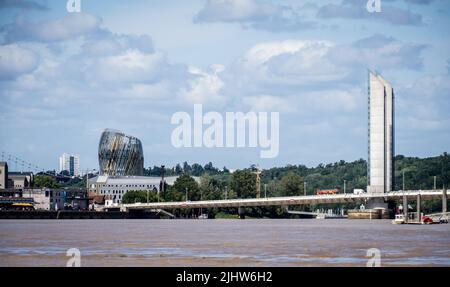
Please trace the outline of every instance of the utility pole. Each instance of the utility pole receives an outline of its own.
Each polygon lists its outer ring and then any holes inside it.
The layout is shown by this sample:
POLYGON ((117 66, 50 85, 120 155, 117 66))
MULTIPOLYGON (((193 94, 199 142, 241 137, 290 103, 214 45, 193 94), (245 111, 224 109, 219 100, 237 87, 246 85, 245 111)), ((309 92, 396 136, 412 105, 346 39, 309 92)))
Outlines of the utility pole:
POLYGON ((188 201, 188 189, 186 186, 185 190, 186 194, 186 201, 188 201))
POLYGON ((344 194, 346 194, 346 180, 344 180, 344 194))
POLYGON ((436 176, 434 176, 434 190, 436 190, 436 176))
POLYGON ((402 177, 403 185, 402 189, 404 192, 405 188, 405 181, 404 170, 402 170, 402 177))
POLYGON ((227 200, 227 186, 225 186, 225 200, 227 200))
POLYGON ((304 196, 306 196, 306 187, 307 183, 308 182, 304 181, 304 196))
POLYGON ((264 188, 265 198, 267 198, 267 184, 264 184, 264 188))

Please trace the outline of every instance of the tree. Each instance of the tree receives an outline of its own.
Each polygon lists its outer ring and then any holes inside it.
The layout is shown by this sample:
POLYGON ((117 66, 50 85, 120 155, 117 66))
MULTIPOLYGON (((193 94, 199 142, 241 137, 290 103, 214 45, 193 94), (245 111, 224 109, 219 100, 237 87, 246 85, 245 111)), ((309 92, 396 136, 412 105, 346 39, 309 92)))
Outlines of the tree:
POLYGON ((36 175, 34 179, 34 187, 41 188, 60 188, 61 186, 57 183, 53 177, 46 175, 36 175))
POLYGON ((297 196, 301 194, 301 192, 304 192, 303 187, 304 189, 303 184, 304 181, 302 177, 295 173, 291 171, 286 174, 281 180, 281 192, 283 196, 297 196))
POLYGON ((66 176, 70 176, 70 172, 67 170, 62 170, 60 173, 60 175, 66 176))
POLYGON ((224 186, 223 182, 221 182, 216 178, 211 176, 207 173, 204 173, 200 178, 200 182, 199 186, 203 200, 214 200, 223 198, 222 190, 224 186))
POLYGON ((203 168, 200 164, 194 163, 192 166, 192 175, 197 176, 199 176, 203 174, 204 173, 204 169, 203 168))
POLYGON ((187 189, 188 196, 188 200, 189 200, 193 201, 200 200, 200 192, 198 184, 193 177, 186 173, 184 173, 179 177, 177 178, 172 187, 169 191, 181 194, 183 194, 184 200, 187 200, 186 197, 186 191, 187 189))
POLYGON ((154 202, 163 201, 162 197, 158 199, 158 197, 157 193, 153 191, 139 190, 131 190, 124 194, 123 198, 122 199, 122 203, 126 204, 137 203, 137 202, 146 203, 148 198, 148 202, 154 202))
POLYGON ((181 175, 183 170, 182 169, 181 165, 179 164, 177 164, 175 168, 175 174, 177 175, 181 175))
POLYGON ((233 191, 237 194, 238 198, 256 198, 256 176, 249 170, 237 170, 232 174, 231 187, 233 191))
POLYGON ((183 172, 189 174, 191 171, 191 166, 185 161, 183 164, 183 172))

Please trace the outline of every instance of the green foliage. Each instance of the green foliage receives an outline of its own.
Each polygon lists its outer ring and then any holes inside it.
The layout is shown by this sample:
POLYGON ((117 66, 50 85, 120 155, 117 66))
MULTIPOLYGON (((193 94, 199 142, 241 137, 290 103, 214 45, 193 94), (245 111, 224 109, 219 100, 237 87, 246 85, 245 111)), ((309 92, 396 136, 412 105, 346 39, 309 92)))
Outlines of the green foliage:
POLYGON ((304 181, 302 177, 292 171, 290 171, 286 175, 285 174, 281 180, 281 195, 284 196, 295 196, 302 195, 302 194, 304 187, 303 183, 304 181))
POLYGON ((195 179, 188 174, 184 173, 179 177, 176 180, 173 185, 168 189, 169 197, 171 192, 175 198, 179 198, 181 194, 182 196, 183 194, 183 200, 186 200, 186 190, 187 192, 188 200, 193 201, 200 200, 200 191, 199 186, 195 179))
POLYGON ((161 198, 158 198, 158 194, 153 191, 149 190, 150 191, 140 190, 133 190, 126 193, 125 193, 122 199, 122 203, 127 204, 141 202, 141 203, 152 202, 165 201, 161 198))
POLYGON ((34 187, 39 188, 60 188, 61 186, 55 181, 54 177, 46 175, 36 175, 34 179, 34 187))
POLYGON ((254 198, 256 194, 256 175, 249 170, 238 170, 233 173, 232 174, 231 187, 234 192, 236 192, 238 198, 254 198))

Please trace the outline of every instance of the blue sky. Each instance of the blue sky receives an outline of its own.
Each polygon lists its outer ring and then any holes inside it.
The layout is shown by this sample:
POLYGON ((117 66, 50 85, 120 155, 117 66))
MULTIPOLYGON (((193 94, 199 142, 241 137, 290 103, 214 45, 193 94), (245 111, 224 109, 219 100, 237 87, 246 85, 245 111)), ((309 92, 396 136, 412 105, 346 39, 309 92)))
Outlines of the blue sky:
POLYGON ((310 166, 342 160, 350 161, 367 157, 367 68, 375 69, 393 84, 396 96, 396 154, 424 157, 438 155, 450 149, 450 41, 447 36, 450 25, 450 2, 445 0, 381 0, 381 13, 367 13, 365 0, 307 1, 220 0, 216 1, 137 1, 81 0, 82 13, 67 13, 65 0, 51 1, 4 0, 0 2, 0 151, 14 155, 47 169, 56 169, 59 155, 64 152, 81 154, 81 169, 98 167, 97 149, 101 131, 106 128, 115 128, 136 136, 144 142, 145 166, 165 164, 169 166, 185 161, 204 164, 211 160, 218 167, 241 168, 256 164, 266 167, 299 164, 310 166), (280 115, 280 151, 277 158, 261 159, 257 148, 174 148, 169 140, 174 127, 169 120, 175 111, 185 111, 192 114, 195 103, 203 104, 205 112, 250 111, 278 111, 280 115))

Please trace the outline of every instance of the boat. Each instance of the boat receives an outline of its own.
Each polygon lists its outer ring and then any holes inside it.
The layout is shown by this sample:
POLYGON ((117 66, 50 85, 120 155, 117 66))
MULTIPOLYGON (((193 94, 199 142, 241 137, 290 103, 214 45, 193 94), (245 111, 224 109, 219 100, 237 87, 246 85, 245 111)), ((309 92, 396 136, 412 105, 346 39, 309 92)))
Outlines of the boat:
POLYGON ((405 221, 404 215, 402 214, 396 214, 395 217, 394 221, 393 219, 392 222, 394 224, 403 224, 407 223, 405 221))

